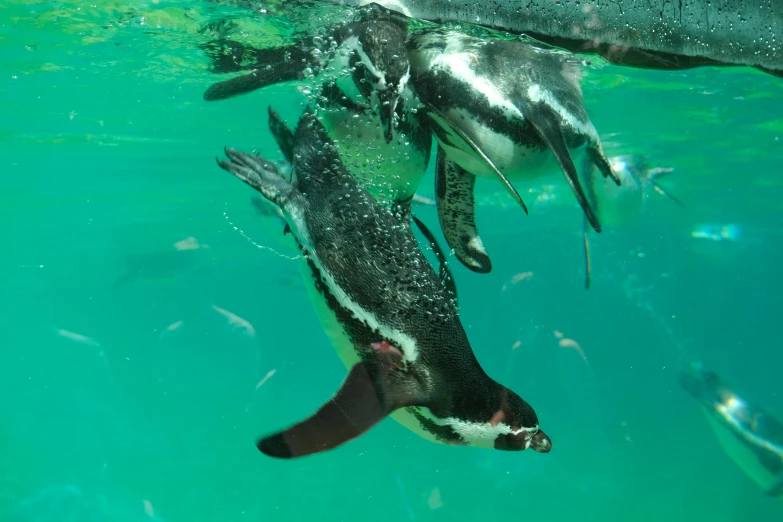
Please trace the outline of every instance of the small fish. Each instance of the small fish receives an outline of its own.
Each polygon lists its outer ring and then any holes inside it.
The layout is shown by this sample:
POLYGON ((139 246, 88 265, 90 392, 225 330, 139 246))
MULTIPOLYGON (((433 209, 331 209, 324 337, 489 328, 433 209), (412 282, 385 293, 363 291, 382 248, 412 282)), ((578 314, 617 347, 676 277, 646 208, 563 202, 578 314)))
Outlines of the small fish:
POLYGON ((179 320, 167 326, 164 331, 160 333, 159 338, 161 338, 168 334, 177 330, 184 325, 184 320, 179 320))
POLYGON ((87 336, 74 332, 62 329, 56 329, 56 333, 60 336, 73 341, 86 345, 98 348, 101 346, 99 342, 87 336))
POLYGON ((219 313, 228 319, 230 325, 240 328, 244 330, 246 335, 253 337, 255 336, 255 330, 251 323, 246 320, 227 310, 221 308, 213 304, 212 308, 219 313))
POLYGON ((438 487, 435 487, 430 493, 428 500, 428 505, 432 511, 441 508, 444 504, 442 500, 440 491, 438 487))
POLYGON ((195 237, 191 236, 190 237, 174 243, 174 248, 178 251, 189 250, 193 250, 201 248, 209 248, 208 245, 200 244, 198 240, 195 237))
POLYGON ((259 381, 255 388, 257 390, 261 388, 276 372, 276 369, 272 369, 259 381))
POLYGON ((152 518, 155 516, 154 513, 154 509, 152 503, 148 500, 144 499, 146 500, 143 500, 143 504, 145 513, 148 517, 152 518))
POLYGON ((413 195, 413 201, 417 203, 430 206, 434 206, 436 205, 436 201, 432 199, 425 196, 420 195, 417 193, 413 195))
POLYGON ((566 338, 561 338, 559 342, 559 346, 563 348, 571 348, 575 350, 582 358, 586 363, 587 358, 584 352, 579 344, 575 340, 566 338))
POLYGON ((509 287, 509 285, 513 285, 531 278, 533 275, 533 271, 529 271, 525 272, 522 272, 514 275, 509 282, 505 283, 502 288, 502 291, 506 291, 509 287))

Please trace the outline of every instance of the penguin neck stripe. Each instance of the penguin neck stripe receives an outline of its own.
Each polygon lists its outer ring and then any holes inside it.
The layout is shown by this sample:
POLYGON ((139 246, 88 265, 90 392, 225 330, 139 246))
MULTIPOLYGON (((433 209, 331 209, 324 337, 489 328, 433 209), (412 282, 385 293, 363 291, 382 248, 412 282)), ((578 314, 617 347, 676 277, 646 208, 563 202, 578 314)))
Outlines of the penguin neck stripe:
POLYGON ((382 90, 386 88, 386 82, 384 73, 378 70, 375 65, 366 53, 358 37, 354 36, 346 40, 346 45, 358 54, 362 63, 373 76, 378 79, 377 83, 375 85, 376 89, 382 90))
POLYGON ((419 351, 413 338, 391 326, 382 324, 380 320, 372 313, 366 310, 353 300, 348 295, 336 282, 334 278, 325 268, 318 258, 317 252, 312 246, 312 242, 301 210, 287 209, 287 214, 300 243, 307 251, 307 258, 317 270, 323 283, 341 306, 350 311, 355 317, 384 338, 389 340, 403 352, 403 364, 416 362, 419 351))
POLYGON ((486 78, 477 75, 465 58, 467 53, 461 52, 450 52, 447 46, 446 52, 436 57, 433 62, 433 68, 440 67, 447 70, 455 79, 459 80, 469 86, 472 90, 485 96, 490 106, 499 108, 511 116, 522 120, 524 118, 521 112, 506 98, 502 94, 493 83, 486 78))
POLYGON ((311 250, 308 256, 318 270, 324 283, 337 300, 339 304, 352 312, 356 318, 364 323, 373 330, 378 332, 384 338, 393 341, 392 344, 400 348, 403 354, 403 364, 415 363, 418 357, 418 351, 415 340, 406 334, 388 325, 383 325, 372 312, 366 310, 353 300, 336 282, 333 276, 324 268, 315 252, 311 250))

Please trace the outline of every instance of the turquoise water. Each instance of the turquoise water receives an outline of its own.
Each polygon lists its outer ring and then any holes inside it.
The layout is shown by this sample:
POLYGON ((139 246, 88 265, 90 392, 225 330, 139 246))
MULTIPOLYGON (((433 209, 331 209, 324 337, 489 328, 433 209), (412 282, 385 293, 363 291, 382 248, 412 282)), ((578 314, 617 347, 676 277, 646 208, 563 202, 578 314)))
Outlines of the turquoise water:
MULTIPOLYGON (((206 23, 232 15, 241 28, 233 35, 259 46, 282 37, 291 28, 279 19, 205 2, 35 2, 12 0, 0 6, 0 165, 4 188, 0 194, 3 324, 0 334, 0 519, 17 521, 454 520, 506 518, 530 521, 783 521, 783 501, 765 495, 723 451, 695 401, 678 386, 677 371, 688 362, 699 361, 722 376, 735 390, 783 420, 783 353, 777 328, 782 307, 779 263, 783 252, 783 80, 747 68, 703 68, 682 72, 644 71, 595 63, 581 80, 586 106, 609 155, 644 153, 653 165, 675 169, 662 183, 686 204, 684 209, 651 192, 638 221, 592 235, 594 288, 584 291, 580 210, 558 171, 534 183, 517 185, 531 212, 526 217, 497 183, 480 182, 479 224, 494 266, 492 274, 477 275, 452 262, 460 294, 461 316, 476 355, 487 372, 531 402, 554 446, 551 454, 513 453, 431 444, 387 419, 360 438, 328 453, 291 461, 268 459, 253 446, 257 437, 310 414, 337 389, 346 373, 313 313, 295 263, 280 255, 278 222, 257 215, 249 200, 256 194, 214 165, 225 144, 282 159, 267 130, 266 106, 272 102, 289 123, 300 113, 302 97, 290 83, 214 104, 202 101, 203 90, 225 76, 213 74, 199 45, 211 39, 206 23), (229 311, 252 325, 232 324, 220 310, 229 311), (561 345, 559 335, 577 342, 580 350, 561 345)), ((436 210, 422 206, 416 213, 436 230, 436 210)), ((433 196, 432 162, 420 193, 433 196)))

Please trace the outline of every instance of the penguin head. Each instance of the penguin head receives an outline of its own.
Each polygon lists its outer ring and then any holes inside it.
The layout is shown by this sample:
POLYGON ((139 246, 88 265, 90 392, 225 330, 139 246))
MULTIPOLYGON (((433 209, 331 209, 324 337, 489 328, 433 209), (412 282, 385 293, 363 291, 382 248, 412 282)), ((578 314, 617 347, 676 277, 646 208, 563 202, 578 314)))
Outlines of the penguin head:
POLYGON ((538 418, 532 407, 514 392, 494 381, 488 386, 478 386, 485 392, 490 392, 488 396, 476 390, 466 402, 458 401, 456 405, 458 411, 451 411, 436 420, 435 424, 448 427, 451 433, 449 437, 454 444, 481 447, 509 451, 520 451, 530 448, 538 452, 546 453, 551 450, 552 444, 548 436, 539 429, 538 418))
POLYGON ((364 23, 356 35, 352 64, 354 72, 354 81, 362 95, 369 100, 373 109, 379 115, 386 143, 391 142, 394 135, 395 116, 402 113, 403 103, 402 96, 408 84, 410 76, 410 62, 406 47, 407 37, 407 26, 391 20, 373 20, 364 23))
POLYGON ((548 436, 539 429, 537 416, 532 407, 518 395, 509 389, 501 386, 499 406, 490 419, 489 424, 497 433, 493 445, 495 449, 511 451, 519 451, 530 448, 537 452, 547 453, 551 450, 552 444, 548 436))

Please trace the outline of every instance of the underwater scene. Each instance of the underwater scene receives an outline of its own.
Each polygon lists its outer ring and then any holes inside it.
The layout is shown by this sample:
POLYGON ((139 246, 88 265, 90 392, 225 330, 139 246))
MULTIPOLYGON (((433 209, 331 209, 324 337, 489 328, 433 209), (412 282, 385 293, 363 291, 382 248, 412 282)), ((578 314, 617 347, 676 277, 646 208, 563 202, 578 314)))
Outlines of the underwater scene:
POLYGON ((649 3, 581 1, 347 0, 59 1, 5 0, 0 5, 0 212, 2 323, 0 339, 0 522, 425 521, 445 520, 762 522, 783 520, 783 342, 776 332, 783 309, 783 3, 730 0, 649 3))

